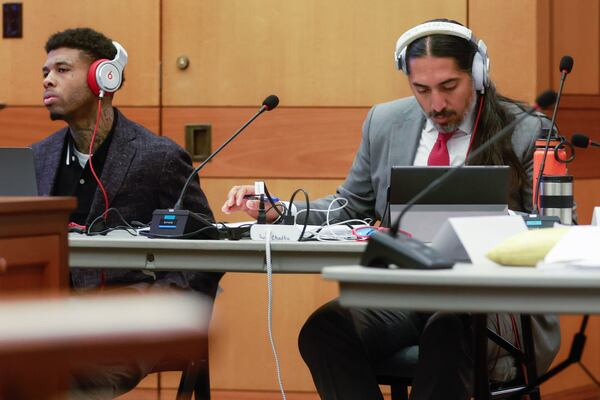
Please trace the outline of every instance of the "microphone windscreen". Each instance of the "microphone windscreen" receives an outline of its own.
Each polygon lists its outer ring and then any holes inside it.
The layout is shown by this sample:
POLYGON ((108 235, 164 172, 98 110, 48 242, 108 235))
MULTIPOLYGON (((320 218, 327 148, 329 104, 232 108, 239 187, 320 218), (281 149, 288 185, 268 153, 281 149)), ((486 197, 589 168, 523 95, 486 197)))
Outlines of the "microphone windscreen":
POLYGON ((279 100, 277 96, 275 95, 270 95, 263 101, 262 105, 266 107, 267 111, 269 111, 275 108, 276 108, 279 103, 279 100))
POLYGON ((538 96, 536 100, 536 105, 540 108, 544 109, 549 107, 555 103, 557 98, 557 93, 551 90, 547 90, 538 96))
POLYGON ((567 74, 570 73, 573 67, 574 59, 570 56, 566 55, 561 58, 559 67, 561 72, 565 71, 567 74))
POLYGON ((571 141, 572 145, 577 147, 586 148, 590 145, 590 139, 585 135, 576 133, 572 135, 571 141))

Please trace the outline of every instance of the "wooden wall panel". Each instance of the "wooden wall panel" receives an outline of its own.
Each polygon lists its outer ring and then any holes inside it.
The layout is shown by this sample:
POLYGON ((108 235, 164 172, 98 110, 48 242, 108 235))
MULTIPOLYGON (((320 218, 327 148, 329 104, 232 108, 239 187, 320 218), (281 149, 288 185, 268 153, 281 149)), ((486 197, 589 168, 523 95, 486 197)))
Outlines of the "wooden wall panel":
POLYGON ((566 82, 564 92, 572 94, 600 94, 600 59, 598 42, 600 38, 599 20, 600 16, 600 3, 596 0, 552 0, 552 58, 551 62, 552 80, 557 91, 560 74, 559 69, 560 58, 564 55, 571 55, 575 61, 573 69, 566 82))
MULTIPOLYGON (((66 125, 64 121, 50 121, 48 112, 45 107, 9 107, 0 111, 0 147, 24 147, 42 139, 66 125)), ((121 107, 120 110, 129 118, 156 133, 159 127, 159 110, 155 107, 121 107)))
POLYGON ((490 71, 491 77, 500 92, 507 96, 531 102, 535 99, 537 90, 536 72, 538 67, 537 58, 537 44, 536 40, 537 30, 536 22, 537 10, 537 2, 520 0, 505 0, 501 1, 469 1, 469 26, 477 37, 483 40, 487 44, 490 61, 490 71))
POLYGON ((535 93, 541 93, 553 87, 551 82, 552 76, 551 67, 552 69, 552 26, 551 22, 552 16, 552 11, 551 2, 544 0, 538 0, 536 3, 536 14, 535 25, 537 26, 535 43, 537 72, 536 81, 537 85, 535 93))
POLYGON ((188 105, 247 106, 257 104, 269 93, 278 94, 284 106, 366 106, 379 102, 408 95, 409 89, 403 76, 394 68, 393 55, 396 40, 405 30, 428 19, 444 16, 464 23, 466 19, 466 0, 395 1, 391 0, 368 2, 358 0, 300 1, 252 0, 173 0, 163 3, 164 23, 164 105, 188 105), (176 58, 182 55, 190 57, 190 67, 184 71, 176 69, 176 58))
MULTIPOLYGON (((233 142, 208 164, 200 175, 208 177, 237 177, 260 176, 264 178, 342 178, 346 176, 360 142, 362 122, 368 112, 368 108, 288 108, 282 107, 263 114, 233 142)), ((258 108, 217 108, 209 107, 181 108, 169 107, 164 109, 163 120, 163 135, 170 137, 178 143, 184 146, 184 125, 188 123, 208 123, 212 125, 212 146, 213 150, 219 146, 256 112, 258 108)))
POLYGON ((580 224, 590 224, 592 216, 593 208, 600 205, 600 178, 590 179, 583 179, 576 177, 574 184, 574 197, 577 204, 577 211, 580 224))
POLYGON ((51 2, 43 0, 22 0, 23 6, 23 39, 5 39, 0 37, 0 79, 3 83, 0 87, 0 100, 10 105, 42 105, 42 75, 41 70, 46 58, 44 46, 50 34, 69 28, 87 26, 98 30, 122 44, 129 52, 129 63, 125 71, 126 81, 121 92, 115 96, 116 104, 129 105, 158 105, 159 85, 159 0, 104 0, 100 3, 94 0, 81 0, 74 2, 70 0, 55 0, 51 2))
MULTIPOLYGON (((561 102, 560 110, 557 117, 557 124, 562 135, 570 139, 573 133, 579 132, 584 134, 596 141, 600 141, 600 96, 582 96, 566 95, 561 102)), ((579 179, 600 178, 600 149, 596 148, 588 148, 586 149, 576 149, 576 158, 568 167, 571 174, 579 179)))

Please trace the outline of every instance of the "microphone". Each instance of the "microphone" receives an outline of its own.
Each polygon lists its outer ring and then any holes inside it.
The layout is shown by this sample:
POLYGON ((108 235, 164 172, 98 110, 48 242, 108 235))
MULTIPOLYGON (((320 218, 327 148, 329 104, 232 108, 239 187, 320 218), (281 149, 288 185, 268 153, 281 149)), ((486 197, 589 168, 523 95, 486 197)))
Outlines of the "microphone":
MULTIPOLYGON (((536 142, 536 150, 534 154, 534 163, 533 176, 534 180, 532 184, 533 190, 532 196, 533 208, 533 214, 537 214, 539 206, 539 191, 542 178, 545 169, 551 140, 553 135, 557 113, 566 77, 572 70, 574 61, 571 56, 565 55, 560 60, 559 68, 561 75, 558 93, 554 107, 551 120, 550 128, 546 136, 545 141, 536 142)), ((559 161, 566 159, 566 155, 565 151, 561 146, 562 141, 555 137, 556 147, 553 148, 553 153, 557 151, 562 155, 559 158, 555 153, 551 158, 551 162, 550 169, 551 175, 566 175, 566 163, 559 161)))
POLYGON ((376 230, 369 238, 368 243, 361 259, 361 265, 368 267, 386 268, 393 264, 401 268, 426 269, 441 269, 452 268, 454 262, 418 240, 409 238, 396 239, 402 218, 410 208, 425 196, 438 187, 466 165, 469 161, 475 158, 510 132, 520 122, 535 111, 551 106, 556 101, 557 95, 552 91, 547 91, 539 95, 534 106, 512 121, 474 151, 459 165, 449 170, 431 183, 409 201, 392 225, 388 234, 376 230))
POLYGON ((211 222, 199 215, 190 211, 181 209, 184 195, 193 178, 203 169, 205 165, 233 140, 249 125, 260 115, 266 111, 270 111, 277 107, 279 103, 279 98, 275 95, 269 95, 263 102, 258 111, 228 139, 213 152, 197 167, 192 172, 188 177, 182 189, 179 197, 172 209, 154 210, 152 220, 150 226, 149 236, 163 238, 189 238, 194 237, 214 239, 218 239, 218 232, 211 222))
POLYGON ((600 147, 600 143, 592 140, 587 136, 583 134, 579 133, 576 133, 572 135, 571 144, 574 146, 582 148, 586 148, 590 146, 593 147, 600 147))
POLYGON ((177 210, 181 208, 181 204, 186 190, 194 176, 215 156, 234 139, 249 125, 261 114, 266 111, 270 111, 277 107, 279 100, 276 95, 269 95, 263 102, 258 112, 253 116, 226 141, 207 157, 189 176, 173 209, 177 210))

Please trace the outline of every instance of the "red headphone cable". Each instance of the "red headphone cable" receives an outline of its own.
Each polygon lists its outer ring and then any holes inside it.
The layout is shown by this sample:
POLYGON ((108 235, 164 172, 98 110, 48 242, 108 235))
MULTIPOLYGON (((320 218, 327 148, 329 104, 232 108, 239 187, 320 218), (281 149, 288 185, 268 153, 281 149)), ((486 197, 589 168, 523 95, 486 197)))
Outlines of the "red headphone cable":
POLYGON ((92 161, 93 155, 92 151, 99 124, 100 117, 101 111, 101 107, 102 95, 98 100, 98 108, 95 125, 89 148, 89 164, 91 172, 97 183, 103 195, 105 206, 104 217, 105 221, 107 218, 108 204, 108 200, 106 191, 102 183, 96 173, 94 169, 92 161))
MULTIPOLYGON (((92 151, 99 124, 101 111, 101 104, 103 96, 102 90, 98 99, 98 108, 95 125, 90 144, 89 151, 89 163, 90 169, 103 195, 105 205, 104 218, 106 221, 108 214, 108 200, 106 191, 102 183, 96 173, 94 169, 92 161, 93 155, 92 151)), ((100 276, 100 290, 103 290, 106 282, 105 271, 101 269, 100 276)))
POLYGON ((474 139, 476 135, 483 107, 485 96, 485 94, 481 94, 479 98, 479 104, 478 111, 474 124, 472 132, 471 137, 466 155, 467 158, 469 154, 474 140, 474 139))

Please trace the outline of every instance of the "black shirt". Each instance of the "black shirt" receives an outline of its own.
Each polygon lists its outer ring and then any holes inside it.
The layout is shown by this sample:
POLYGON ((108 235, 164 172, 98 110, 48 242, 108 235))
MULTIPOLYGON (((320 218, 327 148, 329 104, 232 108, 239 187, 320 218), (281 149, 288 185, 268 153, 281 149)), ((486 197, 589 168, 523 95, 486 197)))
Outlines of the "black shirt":
MULTIPOLYGON (((70 129, 65 138, 60 164, 52 192, 52 195, 59 196, 73 196, 77 198, 78 202, 77 207, 70 216, 70 221, 82 225, 86 225, 87 220, 98 185, 92 173, 89 165, 89 161, 85 164, 85 168, 82 168, 76 155, 74 150, 75 146, 70 129)), ((101 178, 103 169, 107 156, 114 132, 117 120, 117 114, 115 111, 112 128, 108 135, 98 149, 93 155, 92 162, 97 176, 101 178)), ((98 216, 90 216, 95 219, 98 216)))

